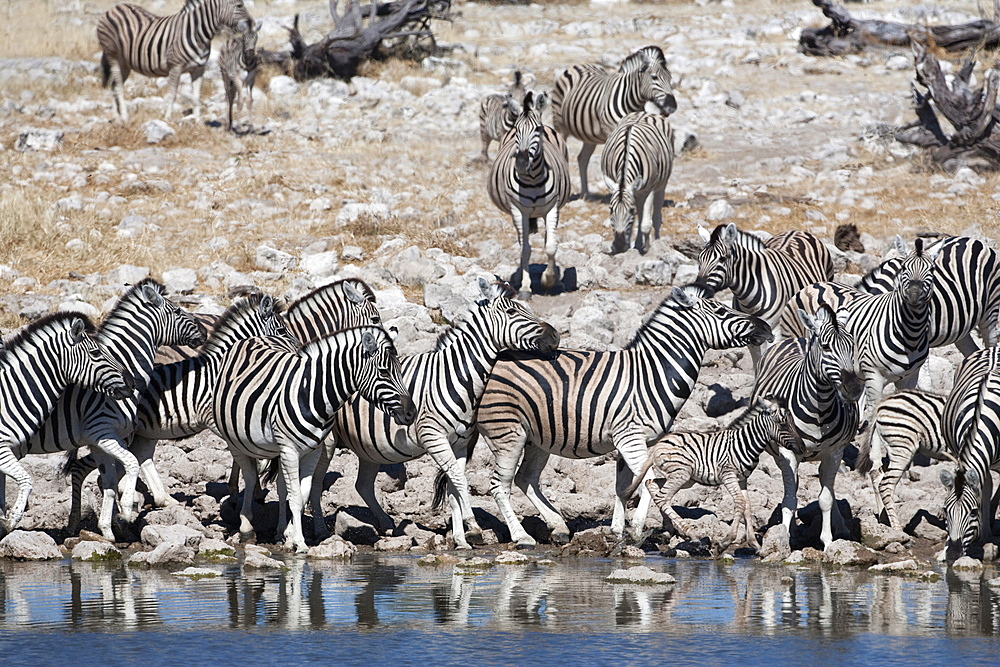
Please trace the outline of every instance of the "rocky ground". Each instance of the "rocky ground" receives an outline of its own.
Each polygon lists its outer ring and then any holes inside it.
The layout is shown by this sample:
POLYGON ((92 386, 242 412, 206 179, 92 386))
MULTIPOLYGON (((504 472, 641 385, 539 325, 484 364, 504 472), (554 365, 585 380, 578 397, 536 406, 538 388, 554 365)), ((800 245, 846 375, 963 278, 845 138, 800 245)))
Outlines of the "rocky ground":
MULTIPOLYGON (((125 88, 134 118, 127 124, 114 123, 111 96, 100 88, 93 25, 111 1, 46 6, 50 30, 44 39, 27 42, 16 28, 38 18, 13 2, 0 57, 0 231, 0 323, 8 330, 53 309, 79 309, 99 318, 125 284, 152 275, 162 280, 176 300, 198 311, 221 312, 231 288, 249 285, 291 299, 328 280, 356 276, 374 285, 386 323, 399 329, 398 347, 406 354, 429 350, 440 331, 466 308, 477 276, 509 276, 517 263, 515 232, 485 194, 486 165, 479 163, 478 102, 484 94, 504 89, 516 68, 525 72, 529 87, 547 90, 559 69, 576 62, 616 63, 636 47, 658 43, 666 53, 680 104, 672 119, 681 151, 667 193, 663 233, 644 257, 633 251, 611 258, 606 199, 573 201, 562 211, 559 258, 570 292, 533 298, 532 308, 561 331, 565 347, 611 349, 622 346, 670 287, 696 276, 697 227, 731 221, 766 233, 805 228, 829 242, 839 223, 858 225, 865 253, 832 251, 845 281, 873 267, 889 249, 893 235, 936 231, 988 238, 996 233, 1000 180, 964 169, 950 175, 932 170, 914 150, 891 140, 891 129, 914 118, 909 97, 912 68, 910 53, 878 51, 839 59, 813 59, 796 52, 800 28, 822 23, 820 13, 806 1, 616 3, 550 2, 520 7, 454 1, 455 21, 434 24, 445 53, 418 63, 371 64, 355 82, 358 94, 332 79, 300 84, 275 72, 263 77, 247 133, 228 136, 219 126, 225 107, 217 72, 210 68, 201 122, 185 117, 161 123, 166 81, 133 76, 125 88)), ((351 542, 380 549, 446 548, 446 515, 430 508, 434 468, 420 460, 378 478, 385 509, 401 523, 397 535, 377 540, 353 484, 357 462, 345 452, 332 463, 324 503, 328 524, 351 542)), ((205 436, 159 446, 156 461, 180 507, 148 511, 128 537, 155 547, 148 526, 187 526, 204 538, 232 540, 235 512, 224 496, 230 457, 218 439, 205 436)), ((928 559, 942 547, 940 464, 914 468, 897 489, 907 533, 889 533, 873 521, 874 495, 867 482, 846 469, 837 478, 837 494, 856 531, 883 561, 911 554, 928 559)), ((554 459, 542 478, 548 493, 581 536, 570 549, 606 552, 615 462, 606 458, 583 461, 554 459)), ((708 354, 698 387, 675 424, 679 430, 725 427, 753 383, 749 356, 742 350, 708 354)), ((36 487, 22 528, 48 531, 61 540, 69 496, 57 457, 28 458, 36 487)), ((283 49, 293 13, 299 13, 310 42, 332 26, 323 1, 246 3, 263 23, 260 46, 283 49)), ((975 3, 954 1, 928 6, 878 1, 855 13, 915 22, 954 23, 976 16, 975 3)), ((732 501, 721 490, 683 490, 675 500, 706 536, 717 536, 732 513, 732 501)), ((478 515, 491 543, 509 539, 488 493, 489 453, 480 447, 468 472, 478 515)), ((756 524, 766 524, 782 493, 776 465, 765 458, 749 482, 756 524)), ((947 392, 957 351, 937 349, 920 381, 924 388, 947 392)), ((792 547, 817 546, 814 502, 803 511, 792 547)), ((673 553, 702 553, 704 545, 656 536, 646 545, 673 553)), ((800 495, 803 505, 818 496, 815 465, 804 464, 800 495)), ((597 153, 591 162, 590 189, 605 194, 597 153)), ((265 541, 276 510, 273 491, 261 515, 265 541)), ((524 497, 514 496, 518 512, 534 514, 524 497)), ((168 14, 176 3, 152 2, 152 10, 168 14)), ((527 519, 526 528, 544 538, 540 522, 527 519)), ((96 488, 87 489, 88 508, 97 506, 96 488)))

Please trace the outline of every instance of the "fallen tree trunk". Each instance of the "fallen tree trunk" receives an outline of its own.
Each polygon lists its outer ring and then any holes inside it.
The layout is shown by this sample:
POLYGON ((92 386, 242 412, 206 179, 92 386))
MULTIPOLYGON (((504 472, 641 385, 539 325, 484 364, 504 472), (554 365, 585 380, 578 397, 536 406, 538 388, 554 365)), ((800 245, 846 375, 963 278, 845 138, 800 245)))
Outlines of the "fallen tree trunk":
POLYGON ((820 56, 837 56, 860 52, 873 45, 902 47, 918 44, 926 46, 930 43, 949 52, 954 52, 974 48, 996 49, 1000 42, 1000 25, 995 21, 981 19, 957 25, 927 26, 878 20, 855 19, 843 6, 835 4, 830 0, 813 0, 813 2, 831 22, 827 27, 803 29, 799 39, 801 51, 807 55, 820 56))
POLYGON ((988 69, 980 86, 972 89, 971 78, 976 62, 972 57, 968 58, 949 84, 936 57, 926 48, 914 43, 915 75, 913 95, 917 120, 895 133, 898 141, 924 148, 932 159, 948 172, 966 166, 978 171, 1000 171, 1000 130, 997 126, 1000 111, 997 107, 997 96, 1000 89, 1000 72, 995 68, 988 69), (955 131, 948 134, 938 118, 939 113, 955 131))

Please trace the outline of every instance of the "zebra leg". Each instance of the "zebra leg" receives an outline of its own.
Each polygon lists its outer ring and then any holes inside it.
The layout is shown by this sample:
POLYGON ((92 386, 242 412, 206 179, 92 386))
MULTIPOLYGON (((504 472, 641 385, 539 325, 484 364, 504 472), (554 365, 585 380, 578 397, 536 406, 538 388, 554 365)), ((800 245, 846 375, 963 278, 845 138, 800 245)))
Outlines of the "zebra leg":
POLYGON ((773 456, 781 472, 783 484, 782 515, 782 522, 790 536, 792 520, 795 515, 797 508, 798 471, 799 461, 796 455, 788 449, 779 448, 778 453, 773 456))
POLYGON ((674 534, 685 538, 690 538, 690 529, 673 508, 671 502, 676 493, 686 485, 690 478, 690 473, 686 470, 677 470, 672 472, 665 479, 647 479, 643 485, 655 505, 669 524, 674 534))
POLYGON ((483 162, 489 162, 489 156, 488 149, 491 142, 492 141, 485 127, 481 125, 480 131, 482 144, 482 151, 479 159, 483 162))
POLYGON ((991 471, 987 468, 983 479, 981 492, 980 511, 980 542, 990 542, 992 539, 993 499, 993 483, 991 471))
POLYGON ((513 222, 518 234, 518 238, 521 249, 519 268, 512 283, 513 288, 518 289, 518 297, 523 300, 530 300, 532 295, 530 277, 528 269, 530 263, 531 251, 529 233, 529 216, 516 207, 511 207, 511 213, 513 222))
POLYGON ((824 549, 828 548, 833 541, 835 534, 843 534, 844 528, 843 518, 840 514, 834 493, 834 484, 842 456, 843 448, 837 448, 821 456, 819 468, 819 477, 821 485, 821 489, 818 502, 822 515, 822 526, 820 538, 824 549))
POLYGON ((167 493, 166 489, 155 467, 153 459, 155 448, 157 441, 139 436, 134 436, 130 449, 136 457, 140 466, 140 472, 153 498, 153 502, 156 507, 171 507, 180 503, 167 493))
POLYGON ((588 170, 589 162, 596 148, 596 144, 584 143, 578 156, 578 164, 581 182, 581 199, 587 200, 590 196, 588 185, 588 170))
POLYGON ((356 490, 374 516, 378 533, 382 535, 391 535, 395 529, 395 523, 391 516, 384 511, 375 493, 375 484, 379 468, 379 464, 359 458, 358 463, 358 471, 355 486, 356 490))
POLYGON ((636 196, 636 213, 639 223, 635 241, 635 248, 642 254, 646 254, 650 246, 650 235, 653 225, 652 213, 653 209, 652 204, 649 200, 649 193, 644 197, 636 196))
POLYGON ((540 476, 549 458, 549 453, 537 447, 526 444, 523 459, 514 477, 514 482, 538 511, 543 520, 551 530, 550 540, 557 544, 567 544, 570 540, 570 534, 567 524, 559 511, 549 501, 543 494, 540 487, 540 476))
POLYGON ((111 59, 110 66, 110 82, 116 110, 120 119, 124 122, 128 122, 128 111, 124 96, 124 83, 131 71, 128 68, 121 65, 119 59, 111 59))
POLYGON ((652 219, 652 230, 656 239, 659 239, 662 225, 662 211, 665 195, 665 187, 656 189, 652 193, 653 201, 647 200, 646 204, 651 208, 652 219))
POLYGON ((554 205, 545 217, 545 235, 544 248, 547 260, 547 265, 541 280, 542 287, 549 292, 562 289, 562 284, 558 279, 555 256, 557 251, 557 229, 559 218, 559 207, 554 205))
POLYGON ((284 529, 285 545, 293 547, 296 553, 304 553, 308 550, 302 530, 302 517, 303 501, 300 483, 300 461, 298 453, 294 444, 281 444, 279 459, 281 467, 281 474, 286 484, 291 524, 284 529))
POLYGON ((255 542, 255 534, 252 526, 254 493, 258 478, 256 461, 252 458, 235 450, 230 447, 234 462, 238 466, 242 473, 244 481, 244 492, 240 508, 240 523, 239 532, 241 542, 250 543, 255 542))
MULTIPOLYGON (((625 508, 629 498, 624 496, 625 491, 642 468, 648 453, 645 440, 640 433, 621 437, 615 446, 620 455, 616 475, 616 489, 614 509, 612 521, 612 530, 617 535, 624 535, 626 513, 625 508)), ((641 543, 645 520, 652 500, 643 484, 640 488, 640 500, 632 518, 631 537, 637 543, 641 543)))
POLYGON ((963 355, 967 357, 980 349, 970 332, 954 343, 956 346, 963 355))
MULTIPOLYGON (((468 490, 468 484, 464 472, 464 467, 459 463, 447 438, 438 434, 432 436, 418 439, 431 457, 448 479, 450 495, 450 504, 452 512, 452 520, 453 538, 457 549, 472 549, 466 537, 464 522, 465 514, 472 515, 471 504, 471 497, 468 490)), ((473 518, 471 523, 475 528, 469 532, 482 543, 481 530, 473 518)))
POLYGON ((95 448, 93 452, 98 464, 99 474, 101 479, 102 495, 101 506, 98 518, 98 530, 107 540, 116 541, 113 529, 113 519, 116 496, 115 490, 119 484, 118 473, 114 458, 102 451, 95 448))
POLYGON ((164 116, 164 121, 169 121, 171 117, 173 108, 177 98, 181 73, 182 69, 180 65, 176 65, 170 68, 168 76, 168 102, 166 112, 164 116))
POLYGON ((288 486, 284 477, 279 470, 279 474, 276 477, 275 482, 278 499, 278 514, 275 534, 285 536, 289 525, 288 520, 288 486))
POLYGON ((873 465, 872 472, 872 478, 874 483, 877 469, 881 473, 876 490, 891 527, 897 529, 901 528, 894 497, 894 493, 902 476, 910 465, 918 449, 918 443, 909 441, 902 441, 887 449, 889 460, 887 471, 881 472, 881 461, 878 466, 873 465))
MULTIPOLYGON (((96 442, 95 447, 110 457, 120 462, 124 468, 124 475, 119 485, 120 493, 119 507, 120 515, 123 521, 130 524, 136 517, 135 499, 136 487, 140 469, 138 461, 134 454, 127 449, 116 438, 102 438, 96 442)), ((104 512, 108 511, 107 502, 102 509, 102 521, 104 512)), ((114 495, 115 484, 111 483, 110 490, 114 495)), ((107 517, 109 527, 111 517, 107 517)), ((106 495, 109 489, 105 489, 106 495)), ((111 504, 113 507, 113 495, 111 504)))
POLYGON ((2 445, 0 449, 0 472, 4 476, 13 478, 18 486, 18 494, 14 504, 4 524, 5 533, 9 533, 16 527, 23 516, 32 487, 31 477, 17 458, 9 445, 2 445))
POLYGON ((327 527, 322 507, 322 499, 324 480, 336 446, 336 441, 333 437, 328 435, 318 448, 319 454, 312 475, 310 494, 310 500, 314 529, 314 534, 317 540, 322 540, 330 536, 330 532, 327 527))
POLYGON ((190 71, 192 90, 192 116, 195 121, 200 120, 200 101, 203 81, 202 77, 205 70, 205 66, 201 66, 190 71))
MULTIPOLYGON (((453 498, 458 501, 466 533, 466 539, 476 544, 483 544, 482 530, 475 517, 472 507, 471 495, 466 474, 466 469, 470 437, 460 437, 452 446, 452 451, 456 461, 458 473, 465 482, 465 492, 464 497, 454 493, 453 498)), ((473 437, 478 437, 478 433, 474 433, 473 437)))
POLYGON ((483 436, 494 455, 494 466, 490 482, 490 492, 510 532, 512 540, 520 547, 534 547, 537 543, 524 529, 510 503, 511 488, 517 466, 526 445, 526 437, 521 424, 514 424, 510 430, 505 434, 504 439, 493 442, 483 436))

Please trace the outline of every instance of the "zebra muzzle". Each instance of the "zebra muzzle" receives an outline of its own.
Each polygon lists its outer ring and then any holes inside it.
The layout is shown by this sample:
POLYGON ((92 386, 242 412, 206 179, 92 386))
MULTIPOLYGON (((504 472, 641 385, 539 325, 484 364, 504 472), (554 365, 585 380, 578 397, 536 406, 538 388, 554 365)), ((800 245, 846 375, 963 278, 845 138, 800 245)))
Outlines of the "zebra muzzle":
POLYGON ((546 353, 552 352, 558 348, 560 341, 560 334, 556 329, 547 323, 543 323, 543 332, 536 340, 536 347, 539 352, 546 353))
POLYGON ((400 397, 400 406, 396 408, 392 411, 392 415, 393 419, 397 424, 406 426, 410 425, 415 421, 417 414, 417 409, 415 404, 410 396, 404 395, 400 397))

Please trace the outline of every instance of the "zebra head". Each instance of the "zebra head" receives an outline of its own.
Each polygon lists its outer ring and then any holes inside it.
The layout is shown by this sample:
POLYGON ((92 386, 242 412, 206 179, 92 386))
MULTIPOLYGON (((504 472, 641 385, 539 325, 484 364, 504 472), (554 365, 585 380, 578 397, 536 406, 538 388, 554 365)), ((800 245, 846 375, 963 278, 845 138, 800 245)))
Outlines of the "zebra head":
POLYGON ((397 353, 389 334, 380 327, 361 326, 362 365, 357 374, 359 395, 370 402, 378 409, 392 416, 397 423, 403 425, 412 424, 416 418, 417 410, 410 393, 405 385, 397 353))
POLYGON ((547 353, 554 351, 559 345, 560 335, 552 326, 536 317, 524 303, 514 300, 518 293, 506 282, 492 284, 481 276, 477 284, 484 299, 479 305, 487 319, 486 333, 490 335, 499 350, 533 351, 547 353))
POLYGON ((256 49, 258 34, 263 22, 258 20, 256 23, 251 22, 251 27, 247 30, 239 35, 238 40, 242 43, 237 46, 242 49, 242 61, 247 71, 254 70, 258 65, 256 49))
POLYGON ((543 147, 544 133, 544 128, 542 120, 542 113, 548 102, 548 96, 544 93, 536 95, 529 91, 525 96, 520 114, 515 122, 512 130, 515 134, 515 171, 520 174, 529 173, 534 166, 541 164, 544 159, 543 147))
POLYGON ((614 235, 611 254, 618 254, 627 251, 637 213, 635 194, 638 183, 634 181, 631 185, 623 183, 612 190, 610 197, 610 218, 614 235))
POLYGON ((342 329, 363 326, 382 326, 382 320, 376 304, 376 297, 372 290, 364 281, 354 278, 348 278, 323 285, 302 296, 290 305, 285 314, 285 320, 296 337, 303 343, 328 335, 342 329))
POLYGON ((770 441, 779 447, 787 449, 799 455, 804 454, 805 446, 800 434, 795 427, 792 415, 782 400, 777 397, 768 396, 757 399, 759 407, 756 412, 757 416, 762 419, 765 430, 770 441))
POLYGON ((944 507, 948 537, 947 536, 946 555, 949 560, 953 560, 967 551, 970 546, 980 537, 980 508, 982 488, 982 481, 978 472, 974 468, 964 469, 960 465, 954 475, 947 468, 941 471, 940 478, 947 491, 944 507))
POLYGON ((715 290, 731 286, 734 250, 744 236, 748 236, 739 230, 734 223, 717 226, 710 234, 704 227, 699 227, 699 234, 706 244, 699 255, 698 261, 699 267, 696 282, 715 290))
POLYGON ((916 239, 913 252, 907 254, 905 242, 898 234, 895 238, 895 247, 898 253, 904 258, 895 279, 895 290, 901 294, 909 307, 914 308, 928 305, 934 288, 934 271, 935 263, 940 251, 940 245, 924 250, 922 238, 916 239))
POLYGON ((762 319, 739 312, 710 297, 713 293, 711 289, 697 283, 683 287, 674 287, 666 305, 683 314, 685 325, 689 330, 689 335, 703 341, 711 349, 725 349, 750 345, 761 345, 774 339, 769 325, 762 319))
POLYGON ((807 332, 807 355, 817 370, 819 377, 835 389, 841 400, 848 402, 856 402, 860 397, 864 389, 864 382, 858 370, 855 358, 855 338, 846 327, 848 315, 846 311, 836 312, 827 304, 822 304, 814 317, 799 308, 798 315, 807 332))
POLYGON ((286 325, 281 315, 282 305, 271 296, 257 292, 251 292, 244 297, 234 302, 215 323, 204 350, 226 350, 239 340, 254 337, 276 337, 286 339, 296 347, 300 346, 299 342, 286 325))
POLYGON ((48 321, 58 323, 64 327, 64 340, 60 350, 66 357, 62 366, 65 370, 67 383, 76 384, 120 400, 132 397, 135 387, 134 377, 94 339, 95 329, 87 317, 79 315, 71 316, 53 316, 48 321))
POLYGON ((219 16, 221 25, 226 32, 243 35, 245 44, 252 32, 253 49, 256 45, 256 32, 254 31, 255 23, 244 4, 243 0, 215 0, 219 5, 220 12, 219 16))
POLYGON ((172 345, 184 345, 194 348, 201 347, 206 341, 206 328, 188 312, 177 306, 163 295, 164 287, 153 279, 145 279, 129 291, 121 300, 125 301, 134 298, 138 301, 139 311, 153 322, 155 343, 157 346, 172 345))
POLYGON ((631 54, 624 60, 619 68, 619 72, 638 77, 639 95, 641 99, 652 102, 663 116, 668 116, 676 110, 677 106, 676 99, 673 93, 671 77, 662 49, 653 45, 642 48, 631 54))

